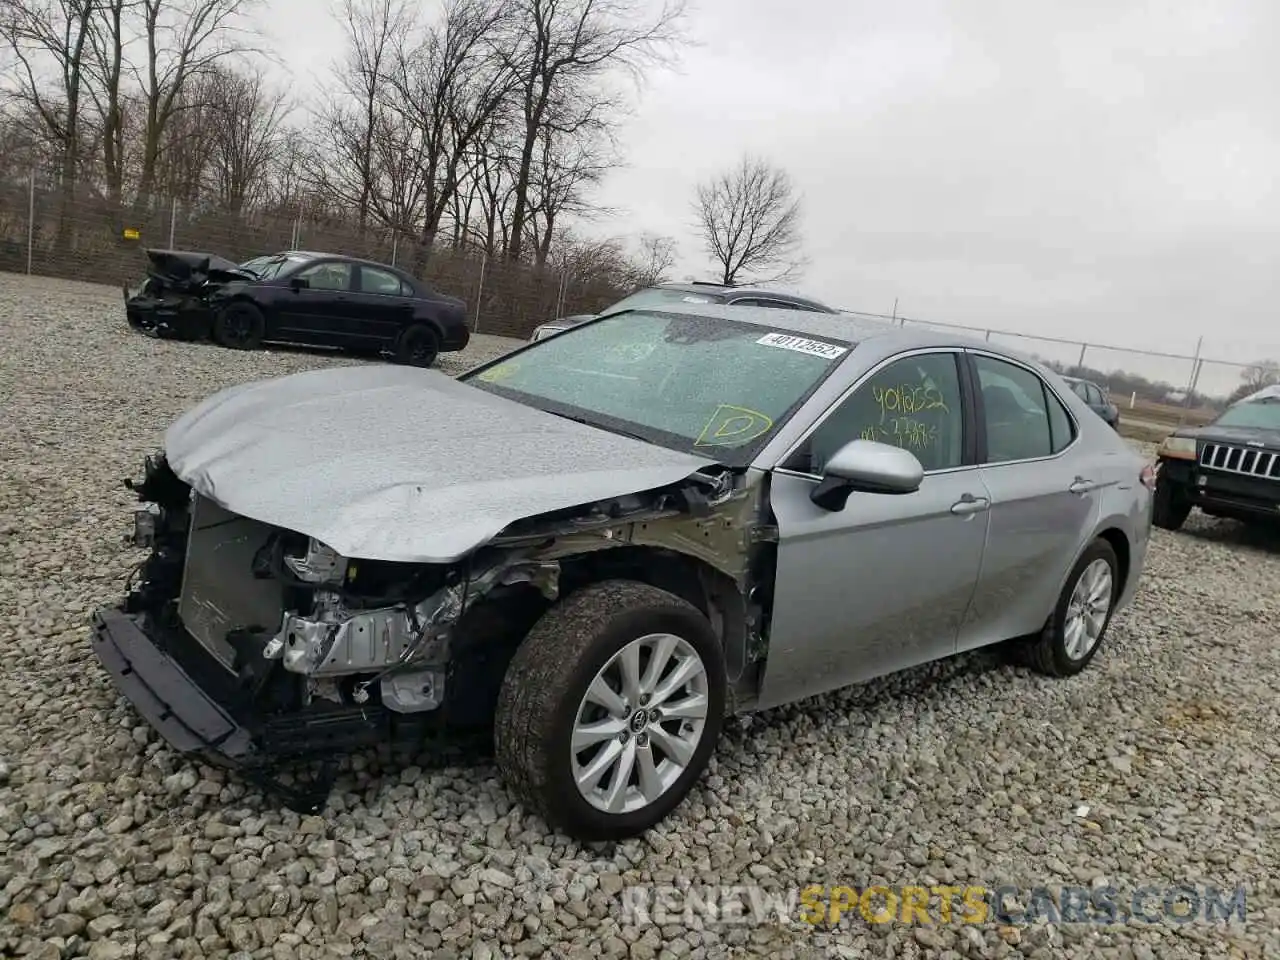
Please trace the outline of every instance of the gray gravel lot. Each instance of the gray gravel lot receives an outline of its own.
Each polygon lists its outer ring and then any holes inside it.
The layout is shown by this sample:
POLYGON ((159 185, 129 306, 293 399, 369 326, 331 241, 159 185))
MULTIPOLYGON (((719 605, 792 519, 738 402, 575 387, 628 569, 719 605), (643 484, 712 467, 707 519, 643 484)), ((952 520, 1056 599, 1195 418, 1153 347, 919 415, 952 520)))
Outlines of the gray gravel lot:
MULTIPOLYGON (((1158 531, 1137 605, 1116 621, 1099 659, 1079 678, 1053 682, 1001 664, 990 654, 965 657, 774 712, 728 730, 710 774, 672 820, 643 840, 589 850, 554 834, 510 803, 489 762, 444 766, 431 758, 355 757, 323 817, 301 817, 273 806, 233 777, 178 761, 115 694, 88 649, 87 618, 93 607, 116 600, 139 551, 121 545, 133 504, 120 479, 135 474, 173 416, 224 385, 352 360, 295 352, 232 353, 215 347, 152 341, 127 330, 116 289, 0 274, 0 956, 120 958, 559 957, 1259 957, 1280 955, 1280 784, 1276 715, 1280 670, 1280 541, 1196 516, 1176 536, 1158 531), (624 914, 619 893, 625 886, 678 882, 721 885, 916 884, 1117 887, 1122 907, 1117 923, 875 925, 858 918, 832 929, 792 923, 641 922, 624 914), (1181 885, 1246 888, 1247 920, 1149 923, 1122 915, 1135 888, 1181 885)), ((440 364, 454 372, 504 349, 503 342, 480 336, 473 348, 440 364)))

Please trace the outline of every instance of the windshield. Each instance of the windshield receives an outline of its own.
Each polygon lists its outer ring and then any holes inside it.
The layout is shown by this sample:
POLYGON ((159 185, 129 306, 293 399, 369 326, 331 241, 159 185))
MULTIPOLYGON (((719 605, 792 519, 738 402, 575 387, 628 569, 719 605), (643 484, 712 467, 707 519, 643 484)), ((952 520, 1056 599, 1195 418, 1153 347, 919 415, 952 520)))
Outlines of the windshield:
POLYGON ((509 359, 459 378, 516 401, 685 452, 702 454, 730 465, 745 466, 770 435, 841 361, 852 345, 826 338, 821 341, 740 321, 644 311, 613 315, 538 342, 509 359))
POLYGON ((281 254, 273 254, 254 258, 239 265, 241 269, 262 280, 274 279, 285 267, 306 261, 304 257, 287 257, 281 254))
POLYGON ((612 313, 618 310, 648 308, 674 303, 713 303, 718 301, 713 297, 689 292, 683 290, 663 288, 646 288, 632 294, 601 312, 612 313))
POLYGON ((1280 397, 1268 397, 1262 399, 1240 403, 1227 409, 1213 424, 1218 426, 1271 429, 1280 430, 1280 397))

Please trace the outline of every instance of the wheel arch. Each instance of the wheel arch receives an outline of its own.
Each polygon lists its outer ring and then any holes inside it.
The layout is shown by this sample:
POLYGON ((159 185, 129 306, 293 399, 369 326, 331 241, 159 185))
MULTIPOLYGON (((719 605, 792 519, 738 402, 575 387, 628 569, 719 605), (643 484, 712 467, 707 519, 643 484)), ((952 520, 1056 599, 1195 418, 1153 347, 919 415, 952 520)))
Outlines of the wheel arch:
POLYGON ((1094 539, 1103 539, 1111 546, 1116 555, 1118 566, 1118 582, 1115 593, 1116 597, 1123 597, 1128 587, 1132 561, 1132 545, 1128 536, 1117 524, 1106 525, 1096 533, 1094 539))
POLYGON ((574 554, 560 559, 562 597, 592 584, 611 579, 632 579, 666 591, 689 602, 708 618, 725 651, 731 678, 745 662, 749 627, 745 597, 735 580, 704 559, 672 548, 647 545, 627 545, 605 550, 574 554))

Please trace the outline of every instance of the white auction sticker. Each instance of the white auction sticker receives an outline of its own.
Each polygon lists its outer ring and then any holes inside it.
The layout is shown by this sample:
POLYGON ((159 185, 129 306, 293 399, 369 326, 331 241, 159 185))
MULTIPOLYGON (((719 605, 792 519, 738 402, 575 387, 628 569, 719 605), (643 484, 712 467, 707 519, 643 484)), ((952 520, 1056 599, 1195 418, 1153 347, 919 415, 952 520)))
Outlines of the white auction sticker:
POLYGON ((755 341, 760 344, 783 348, 829 359, 835 359, 847 352, 847 348, 823 342, 777 332, 768 334, 755 341))

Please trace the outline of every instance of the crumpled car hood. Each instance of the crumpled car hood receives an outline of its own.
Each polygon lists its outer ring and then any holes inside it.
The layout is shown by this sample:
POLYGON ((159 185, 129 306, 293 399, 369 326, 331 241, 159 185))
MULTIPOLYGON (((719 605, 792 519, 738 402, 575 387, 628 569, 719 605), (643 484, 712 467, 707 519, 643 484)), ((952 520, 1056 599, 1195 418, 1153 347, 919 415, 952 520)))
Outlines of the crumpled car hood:
POLYGON ((252 275, 243 270, 235 262, 215 254, 193 251, 147 249, 146 254, 151 264, 152 274, 174 283, 238 280, 244 281, 253 279, 252 275))
POLYGON ((175 420, 165 435, 165 454, 172 470, 199 493, 235 513, 314 537, 346 557, 406 562, 449 562, 460 558, 519 519, 676 483, 713 461, 604 431, 493 395, 436 371, 387 364, 324 369, 233 387, 213 395, 175 420))

